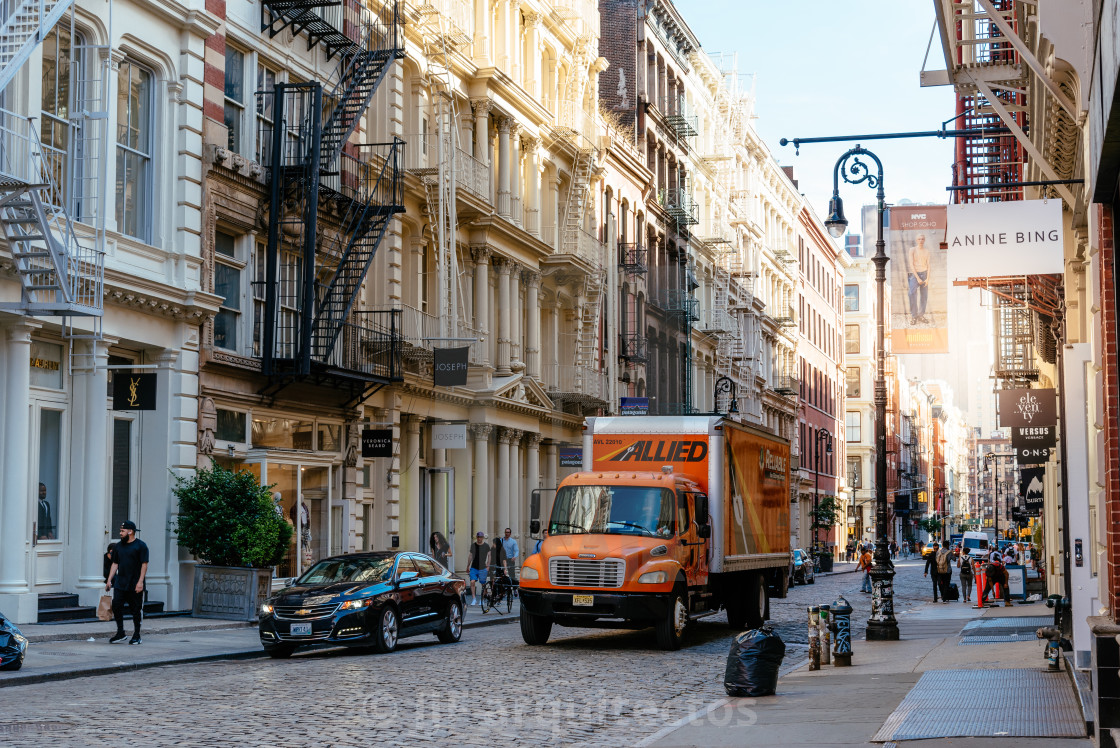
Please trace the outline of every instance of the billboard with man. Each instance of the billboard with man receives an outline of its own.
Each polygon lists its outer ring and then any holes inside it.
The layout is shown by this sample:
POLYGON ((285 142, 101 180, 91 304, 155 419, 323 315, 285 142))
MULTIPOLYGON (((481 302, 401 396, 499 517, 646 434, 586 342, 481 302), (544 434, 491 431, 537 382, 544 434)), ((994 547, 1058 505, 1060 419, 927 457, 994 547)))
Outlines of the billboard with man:
POLYGON ((946 271, 946 252, 941 247, 946 228, 946 206, 913 205, 889 207, 890 227, 886 248, 891 260, 888 266, 891 289, 891 332, 892 350, 894 354, 948 352, 948 277, 946 271))

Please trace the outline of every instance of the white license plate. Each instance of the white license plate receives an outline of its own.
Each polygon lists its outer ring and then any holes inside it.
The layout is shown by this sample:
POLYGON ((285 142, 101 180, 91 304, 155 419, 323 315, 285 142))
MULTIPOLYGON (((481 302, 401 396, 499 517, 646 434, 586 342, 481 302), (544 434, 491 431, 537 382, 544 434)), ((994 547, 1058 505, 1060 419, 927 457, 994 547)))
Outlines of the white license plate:
POLYGON ((594 606, 594 599, 593 595, 573 595, 573 606, 594 606))
POLYGON ((292 623, 290 627, 290 634, 294 636, 305 635, 310 635, 312 632, 312 623, 292 623))

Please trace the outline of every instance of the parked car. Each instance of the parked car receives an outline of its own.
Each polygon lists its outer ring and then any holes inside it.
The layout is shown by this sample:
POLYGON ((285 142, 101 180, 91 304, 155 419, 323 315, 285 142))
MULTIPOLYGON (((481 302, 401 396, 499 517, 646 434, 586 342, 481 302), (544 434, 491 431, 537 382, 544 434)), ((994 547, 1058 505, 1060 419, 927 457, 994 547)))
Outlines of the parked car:
POLYGON ((289 657, 297 647, 316 644, 370 646, 383 653, 394 651, 400 638, 428 633, 435 634, 441 642, 452 643, 461 639, 466 583, 425 554, 410 552, 380 552, 334 556, 318 562, 290 585, 269 598, 260 609, 259 632, 262 645, 272 658, 289 657))
POLYGON ((931 542, 924 545, 922 552, 922 558, 935 554, 940 547, 938 543, 934 542, 931 542))
POLYGON ((793 579, 794 583, 809 584, 815 584, 815 577, 812 559, 807 552, 801 549, 793 549, 794 558, 793 579))
POLYGON ((7 620, 0 613, 0 670, 10 671, 19 670, 22 666, 28 645, 28 641, 14 624, 7 620))

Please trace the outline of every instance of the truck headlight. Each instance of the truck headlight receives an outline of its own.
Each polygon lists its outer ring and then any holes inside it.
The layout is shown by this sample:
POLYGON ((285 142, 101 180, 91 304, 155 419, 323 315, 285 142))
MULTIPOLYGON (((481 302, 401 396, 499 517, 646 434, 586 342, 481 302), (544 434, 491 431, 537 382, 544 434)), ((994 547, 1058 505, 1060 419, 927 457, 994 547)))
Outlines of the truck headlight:
POLYGON ((539 579, 539 574, 537 570, 533 568, 528 566, 523 566, 521 572, 521 578, 528 580, 535 580, 539 579))
POLYGON ((653 571, 642 574, 638 579, 638 583, 643 584, 664 584, 667 580, 667 576, 665 571, 653 571))

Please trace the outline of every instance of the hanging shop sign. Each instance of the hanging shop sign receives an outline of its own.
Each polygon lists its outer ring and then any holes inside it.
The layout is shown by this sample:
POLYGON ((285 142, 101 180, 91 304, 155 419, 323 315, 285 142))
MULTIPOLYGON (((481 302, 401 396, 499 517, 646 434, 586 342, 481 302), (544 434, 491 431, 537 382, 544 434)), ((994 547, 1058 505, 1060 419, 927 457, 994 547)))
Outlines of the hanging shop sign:
POLYGON ((434 385, 446 387, 466 385, 468 372, 469 346, 451 348, 438 348, 433 350, 434 372, 434 385))
POLYGON ((997 406, 1000 427, 1028 427, 1051 426, 1056 424, 1057 403, 1055 389, 1008 389, 997 391, 997 406))
POLYGON ((1034 468, 1020 468, 1019 491, 1027 513, 1037 515, 1042 511, 1044 500, 1044 485, 1045 467, 1034 467, 1034 468))
POLYGON ((947 234, 949 278, 955 280, 977 277, 1063 273, 1063 259, 1062 200, 1053 199, 979 203, 965 203, 947 206, 948 227, 947 234))
POLYGON ((113 379, 113 410, 156 410, 156 389, 157 375, 153 373, 149 374, 130 374, 123 372, 117 372, 113 379))
POLYGON ((897 206, 889 209, 889 231, 887 251, 892 261, 889 265, 891 296, 891 344, 893 353, 948 353, 948 280, 945 251, 940 247, 946 231, 946 206, 924 206, 897 206))
POLYGON ((1016 446, 1013 439, 1013 449, 1017 463, 1021 466, 1028 465, 1036 465, 1048 463, 1054 447, 1044 447, 1016 446))
POLYGON ((393 429, 363 429, 361 436, 362 458, 393 457, 392 445, 393 429))
POLYGON ((641 416, 648 415, 649 407, 649 398, 645 397, 622 397, 620 401, 620 415, 636 415, 641 416))
POLYGON ((559 467, 569 467, 582 468, 583 463, 582 452, 581 448, 560 448, 559 453, 559 467))
POLYGON ((431 446, 436 449, 467 449, 467 429, 466 424, 432 424, 431 429, 431 446))

